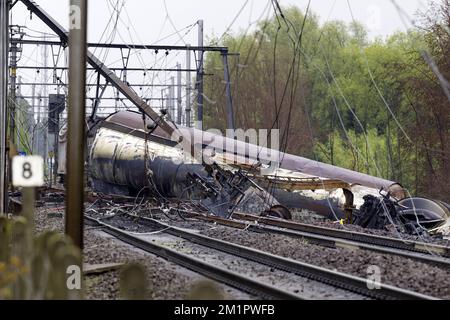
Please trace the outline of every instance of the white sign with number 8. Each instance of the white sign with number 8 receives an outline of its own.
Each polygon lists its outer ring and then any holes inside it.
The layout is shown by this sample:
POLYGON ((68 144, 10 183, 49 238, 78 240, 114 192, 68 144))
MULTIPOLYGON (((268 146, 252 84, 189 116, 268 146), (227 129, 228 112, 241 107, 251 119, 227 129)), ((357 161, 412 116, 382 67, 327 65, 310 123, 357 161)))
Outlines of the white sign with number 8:
POLYGON ((39 187, 44 185, 44 162, 42 157, 38 156, 17 156, 13 158, 12 165, 12 181, 14 186, 19 187, 39 187))

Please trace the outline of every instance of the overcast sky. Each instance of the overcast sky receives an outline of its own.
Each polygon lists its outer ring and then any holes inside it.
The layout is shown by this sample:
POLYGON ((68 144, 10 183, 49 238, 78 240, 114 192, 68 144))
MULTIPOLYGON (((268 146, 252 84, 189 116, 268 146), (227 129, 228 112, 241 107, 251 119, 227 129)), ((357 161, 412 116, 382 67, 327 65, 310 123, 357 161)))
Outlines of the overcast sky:
MULTIPOLYGON (((274 12, 272 8, 267 6, 269 2, 265 0, 153 0, 126 0, 122 14, 122 22, 119 21, 119 31, 124 40, 133 40, 139 42, 138 38, 147 43, 151 43, 174 32, 174 28, 181 29, 200 19, 204 19, 206 35, 222 35, 238 14, 242 7, 243 9, 233 24, 231 30, 236 32, 240 29, 245 29, 253 22, 274 12), (125 27, 130 27, 130 35, 125 27)), ((368 28, 372 37, 389 35, 398 30, 404 30, 405 26, 398 14, 391 0, 349 0, 356 19, 365 24, 368 28)), ((89 5, 89 41, 98 41, 111 16, 116 0, 90 0, 89 5)), ((311 6, 313 11, 320 16, 322 22, 337 19, 349 22, 352 18, 346 0, 313 0, 311 6)), ((68 6, 69 0, 35 0, 40 5, 64 25, 67 25, 68 6)), ((14 23, 21 24, 40 29, 41 24, 34 19, 30 22, 22 4, 18 4, 14 11, 13 18, 14 23)), ((408 14, 412 15, 419 9, 423 9, 428 0, 395 0, 408 14)), ((281 5, 293 4, 303 9, 307 6, 308 0, 279 0, 281 5)), ((196 29, 187 35, 185 41, 196 43, 196 29)), ((174 42, 179 39, 177 35, 166 40, 174 42)))

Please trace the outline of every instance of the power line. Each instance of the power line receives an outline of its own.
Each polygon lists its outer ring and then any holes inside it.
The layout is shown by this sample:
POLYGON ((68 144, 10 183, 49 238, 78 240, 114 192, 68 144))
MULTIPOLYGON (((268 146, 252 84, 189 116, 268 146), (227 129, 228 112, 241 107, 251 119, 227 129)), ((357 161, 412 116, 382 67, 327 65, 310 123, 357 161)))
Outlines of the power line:
POLYGON ((163 0, 165 12, 166 12, 166 16, 168 19, 171 25, 175 31, 181 41, 185 44, 186 44, 183 37, 179 34, 179 32, 169 14, 169 12, 167 6, 166 0, 163 0))
MULTIPOLYGON (((427 50, 420 50, 421 55, 423 59, 427 64, 435 75, 439 81, 441 87, 448 100, 450 101, 450 84, 440 71, 435 62, 433 58, 427 50)), ((395 7, 399 14, 405 27, 408 28, 403 18, 406 17, 414 27, 418 28, 416 23, 398 4, 396 0, 391 0, 391 1, 395 7)))
POLYGON ((249 0, 246 0, 237 13, 227 28, 222 35, 218 40, 218 43, 220 43, 226 34, 227 34, 234 24, 248 4, 249 0))
MULTIPOLYGON (((373 73, 370 67, 367 55, 362 47, 360 47, 360 50, 365 62, 370 79, 371 82, 375 88, 378 94, 384 105, 389 112, 393 118, 397 126, 410 144, 415 144, 412 138, 408 135, 391 108, 388 103, 375 80, 373 73)), ((431 68, 435 74, 441 75, 441 74, 434 61, 427 51, 422 52, 423 57, 431 68)), ((347 0, 347 3, 353 22, 356 23, 356 20, 354 16, 353 11, 351 7, 350 0, 347 0)), ((419 146, 420 148, 424 148, 432 151, 442 153, 442 150, 437 150, 431 149, 426 146, 419 146)), ((446 82, 445 78, 441 77, 442 82, 446 82)))
MULTIPOLYGON (((412 140, 406 132, 403 127, 398 120, 382 93, 379 87, 375 81, 372 71, 369 65, 368 59, 363 48, 360 48, 360 50, 364 59, 370 78, 370 79, 378 94, 385 106, 388 110, 392 116, 395 122, 404 135, 408 140, 412 144, 412 140)), ((350 0, 347 0, 347 4, 353 21, 355 24, 356 22, 350 3, 350 0)))

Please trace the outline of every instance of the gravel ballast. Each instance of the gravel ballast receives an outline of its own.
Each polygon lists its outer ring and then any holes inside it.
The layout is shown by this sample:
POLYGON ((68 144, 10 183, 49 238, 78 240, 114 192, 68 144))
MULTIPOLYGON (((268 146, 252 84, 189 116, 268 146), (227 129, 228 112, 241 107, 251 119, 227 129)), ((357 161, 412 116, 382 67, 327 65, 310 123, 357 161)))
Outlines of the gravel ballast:
MULTIPOLYGON (((104 263, 118 263, 122 264, 131 263, 138 263, 145 268, 147 277, 148 299, 162 300, 185 299, 192 287, 206 279, 202 276, 146 252, 123 243, 95 228, 85 226, 84 253, 83 258, 85 264, 97 265, 104 263)), ((101 300, 120 299, 119 271, 115 270, 93 275, 84 276, 85 300, 101 300)), ((63 208, 37 208, 35 215, 35 230, 37 234, 49 231, 64 232, 63 208), (55 216, 54 212, 59 212, 55 216)), ((216 283, 224 298, 241 300, 254 299, 253 297, 229 287, 216 283)))
POLYGON ((305 239, 298 239, 280 235, 255 233, 243 230, 233 229, 227 227, 218 226, 214 228, 201 231, 204 235, 269 252, 274 254, 327 268, 332 269, 365 278, 370 275, 369 267, 376 266, 381 272, 381 282, 439 298, 450 299, 450 271, 442 268, 400 257, 393 255, 383 254, 361 250, 354 250, 343 248, 328 248, 310 244, 305 239))
MULTIPOLYGON (((450 270, 392 255, 359 250, 354 250, 343 248, 328 248, 307 243, 309 241, 275 234, 263 234, 246 231, 190 219, 184 220, 176 215, 171 215, 169 220, 165 215, 152 217, 159 218, 168 224, 199 232, 207 236, 254 248, 293 259, 365 278, 369 276, 369 270, 373 265, 381 271, 381 282, 439 298, 450 299, 450 270)), ((202 277, 142 251, 131 247, 108 237, 98 231, 86 226, 86 242, 85 263, 121 263, 131 261, 141 262, 150 271, 148 279, 157 279, 149 285, 154 291, 153 299, 168 299, 183 298, 186 293, 185 286, 202 277), (160 273, 168 274, 167 278, 160 273)), ((87 277, 86 283, 88 288, 86 298, 95 299, 118 299, 118 283, 117 272, 110 272, 91 279, 87 277)), ((36 214, 36 229, 40 232, 45 230, 63 231, 63 219, 54 214, 48 215, 41 207, 36 214)), ((146 228, 136 224, 128 225, 129 231, 138 232, 146 232, 146 228)), ((240 299, 243 294, 227 287, 226 292, 234 298, 240 299)), ((323 226, 341 228, 341 226, 327 222, 314 222, 323 226)), ((53 208, 52 212, 57 210, 53 208)))

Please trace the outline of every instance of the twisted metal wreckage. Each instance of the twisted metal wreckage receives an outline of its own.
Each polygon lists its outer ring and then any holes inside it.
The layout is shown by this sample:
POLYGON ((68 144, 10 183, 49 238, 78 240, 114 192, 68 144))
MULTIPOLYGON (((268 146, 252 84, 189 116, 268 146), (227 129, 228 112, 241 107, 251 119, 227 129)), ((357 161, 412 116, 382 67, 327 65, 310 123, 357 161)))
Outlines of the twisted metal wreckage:
MULTIPOLYGON (((287 207, 307 209, 334 219, 346 217, 349 221, 365 227, 382 228, 391 223, 401 231, 418 233, 422 230, 449 233, 450 225, 449 205, 439 201, 417 198, 407 198, 406 193, 400 184, 292 155, 261 148, 256 145, 189 128, 179 127, 155 111, 112 71, 88 50, 87 62, 115 88, 135 105, 141 113, 125 111, 116 113, 89 129, 95 138, 92 144, 88 161, 92 189, 97 192, 137 196, 144 192, 165 201, 185 199, 194 202, 212 214, 231 217, 234 211, 240 211, 271 215, 289 219, 291 215, 287 207), (301 196, 300 190, 331 190, 342 189, 345 198, 344 205, 330 198, 320 201, 301 196), (354 192, 359 186, 373 189, 365 189, 364 203, 357 211, 354 205, 354 192), (276 170, 267 175, 266 169, 278 163, 276 170), (383 190, 384 194, 380 197, 370 196, 377 190, 383 190), (177 147, 181 141, 184 152, 177 147), (201 161, 207 153, 206 161, 201 161), (273 155, 278 155, 274 162, 273 155)), ((33 14, 37 16, 59 36, 62 44, 68 44, 68 33, 54 19, 31 0, 21 0, 33 14)), ((66 157, 62 151, 61 158, 66 157)))
POLYGON ((286 219, 292 218, 288 208, 307 209, 332 219, 347 218, 349 222, 365 227, 381 229, 392 223, 399 231, 418 234, 422 230, 445 232, 448 228, 449 206, 442 202, 419 198, 407 198, 404 190, 399 183, 378 178, 285 153, 191 128, 175 127, 189 143, 180 148, 180 144, 150 119, 137 112, 120 111, 100 122, 90 148, 89 169, 93 189, 101 193, 135 196, 144 192, 165 200, 187 200, 196 202, 212 214, 229 217, 236 211, 275 216, 286 219), (331 190, 342 189, 344 201, 334 198, 315 200, 301 194, 306 190, 331 190), (205 164, 192 157, 193 152, 182 152, 193 146, 199 150, 196 154, 208 154, 205 164), (354 200, 365 201, 357 211, 354 200), (378 197, 373 196, 379 190, 383 190, 378 197), (363 199, 355 199, 360 196, 362 186, 363 199))

